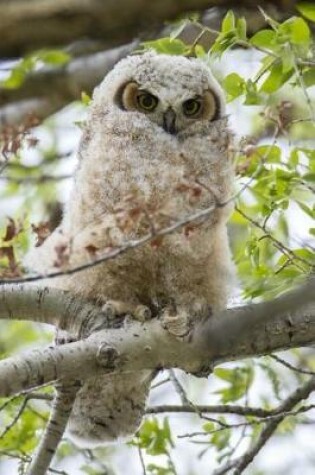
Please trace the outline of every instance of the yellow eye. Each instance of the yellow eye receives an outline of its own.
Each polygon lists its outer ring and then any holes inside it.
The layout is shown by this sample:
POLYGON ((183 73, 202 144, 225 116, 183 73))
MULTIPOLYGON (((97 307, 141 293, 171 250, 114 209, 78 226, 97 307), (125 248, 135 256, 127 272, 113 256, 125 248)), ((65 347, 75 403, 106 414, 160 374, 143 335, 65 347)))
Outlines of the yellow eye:
POLYGON ((143 110, 149 112, 153 111, 156 107, 158 103, 158 99, 154 96, 151 94, 147 92, 141 92, 137 95, 136 99, 138 107, 143 110))
POLYGON ((186 116, 194 116, 198 114, 200 112, 201 108, 201 103, 200 99, 189 99, 183 103, 183 111, 186 116))

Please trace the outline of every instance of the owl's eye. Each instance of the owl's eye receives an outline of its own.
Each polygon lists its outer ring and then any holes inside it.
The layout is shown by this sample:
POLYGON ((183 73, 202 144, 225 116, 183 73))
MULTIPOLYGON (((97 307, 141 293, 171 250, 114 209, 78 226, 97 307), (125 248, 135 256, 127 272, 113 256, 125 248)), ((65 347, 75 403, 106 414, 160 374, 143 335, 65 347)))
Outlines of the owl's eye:
POLYGON ((183 107, 183 111, 186 116, 191 117, 195 116, 200 112, 202 104, 200 99, 189 99, 184 102, 182 106, 183 107))
POLYGON ((138 93, 136 98, 137 106, 141 109, 147 112, 152 112, 156 107, 158 103, 158 99, 156 97, 149 93, 144 91, 145 92, 140 92, 138 93))

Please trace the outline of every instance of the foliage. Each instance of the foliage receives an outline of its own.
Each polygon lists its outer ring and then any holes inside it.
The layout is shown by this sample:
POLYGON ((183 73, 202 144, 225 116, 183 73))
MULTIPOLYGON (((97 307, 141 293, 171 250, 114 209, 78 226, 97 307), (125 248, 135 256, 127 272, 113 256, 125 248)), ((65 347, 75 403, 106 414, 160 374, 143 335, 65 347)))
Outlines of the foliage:
POLYGON ((22 59, 11 69, 10 73, 7 78, 1 81, 1 85, 9 89, 15 89, 20 87, 26 79, 27 75, 34 71, 43 66, 52 67, 56 67, 61 66, 67 64, 70 59, 70 55, 64 51, 58 50, 47 49, 43 49, 32 53, 26 56, 22 59))
MULTIPOLYGON (((198 23, 197 16, 179 21, 170 36, 143 43, 143 48, 153 48, 160 53, 170 54, 193 55, 211 64, 228 58, 232 49, 239 48, 256 52, 260 65, 257 71, 249 78, 234 70, 221 79, 229 105, 240 104, 253 115, 253 127, 249 136, 239 141, 236 152, 236 207, 230 221, 233 251, 244 300, 261 300, 273 297, 295 285, 314 269, 314 220, 315 160, 314 141, 309 140, 315 133, 315 108, 312 98, 315 76, 314 46, 309 22, 315 22, 315 8, 312 2, 299 2, 297 7, 302 16, 294 16, 280 23, 262 12, 268 26, 248 38, 245 18, 236 18, 232 10, 227 13, 218 32, 210 31, 217 36, 214 43, 207 48, 201 41, 209 29, 198 23), (201 31, 193 43, 187 44, 179 37, 190 20, 201 31), (302 226, 306 226, 301 236, 296 233, 302 226)), ((62 169, 62 161, 69 156, 59 152, 54 127, 49 124, 47 129, 52 138, 50 147, 42 148, 36 145, 37 157, 29 162, 25 158, 26 131, 11 130, 1 138, 2 149, 0 199, 7 202, 16 198, 19 203, 9 217, 0 216, 0 278, 21 276, 23 272, 21 260, 34 236, 30 226, 36 221, 36 229, 42 229, 60 196, 60 183, 56 178, 62 169)), ((211 378, 215 389, 209 398, 223 404, 238 403, 247 406, 252 397, 259 398, 262 408, 269 409, 286 394, 291 386, 291 370, 280 371, 275 361, 264 358, 240 365, 229 365, 217 368, 211 378), (263 379, 268 387, 267 395, 258 383, 263 379)), ((0 453, 5 451, 18 457, 30 453, 37 443, 39 434, 44 425, 44 420, 26 407, 15 421, 23 398, 19 397, 8 403, 0 402, 1 427, 11 427, 0 441, 0 453)), ((173 474, 177 471, 171 456, 176 442, 168 419, 146 418, 131 445, 155 460, 146 464, 147 473, 159 475, 173 474)), ((216 452, 218 461, 228 460, 238 448, 235 433, 244 439, 244 425, 238 425, 232 417, 207 418, 199 413, 202 441, 189 438, 203 447, 200 458, 209 450, 216 452)), ((42 66, 59 66, 67 63, 69 56, 61 50, 41 50, 27 56, 16 64, 2 84, 9 89, 19 88, 31 72, 42 66)), ((2 357, 24 345, 33 345, 37 340, 46 341, 47 334, 27 324, 1 322, 0 351, 2 357)), ((249 440, 255 441, 261 433, 261 422, 251 416, 244 419, 249 440)), ((281 427, 282 432, 291 433, 298 419, 290 417, 281 427)), ((74 450, 66 441, 59 450, 60 459, 71 455, 74 450)), ((82 473, 102 473, 100 469, 84 464, 81 469, 82 473)), ((302 354, 298 351, 293 355, 298 366, 302 360, 302 354)), ((82 101, 86 106, 91 98, 82 90, 82 101)), ((302 363, 314 369, 314 361, 304 359, 302 363)), ((301 381, 306 376, 299 374, 301 381)))

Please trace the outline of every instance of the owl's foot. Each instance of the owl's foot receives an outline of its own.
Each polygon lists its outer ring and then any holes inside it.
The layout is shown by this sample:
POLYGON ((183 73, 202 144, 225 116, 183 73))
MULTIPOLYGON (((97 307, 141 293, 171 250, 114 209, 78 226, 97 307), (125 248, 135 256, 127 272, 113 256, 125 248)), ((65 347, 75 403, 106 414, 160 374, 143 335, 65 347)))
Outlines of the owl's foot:
POLYGON ((109 318, 114 319, 118 316, 127 315, 141 322, 148 320, 152 317, 151 310, 146 306, 139 304, 134 304, 116 300, 109 300, 102 306, 102 310, 109 318))
POLYGON ((188 335, 190 331, 190 319, 188 313, 184 310, 177 310, 175 316, 172 311, 168 308, 163 311, 162 317, 162 325, 169 333, 178 338, 181 339, 188 335))

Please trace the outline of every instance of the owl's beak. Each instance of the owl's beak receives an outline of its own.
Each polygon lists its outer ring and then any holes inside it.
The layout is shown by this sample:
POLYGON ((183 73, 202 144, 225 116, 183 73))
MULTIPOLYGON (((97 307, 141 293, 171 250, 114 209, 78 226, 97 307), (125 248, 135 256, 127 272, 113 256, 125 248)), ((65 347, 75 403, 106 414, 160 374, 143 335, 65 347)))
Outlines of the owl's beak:
POLYGON ((171 134, 176 134, 177 131, 176 128, 175 124, 176 120, 176 114, 172 108, 170 106, 165 112, 163 115, 163 129, 167 132, 171 134))

